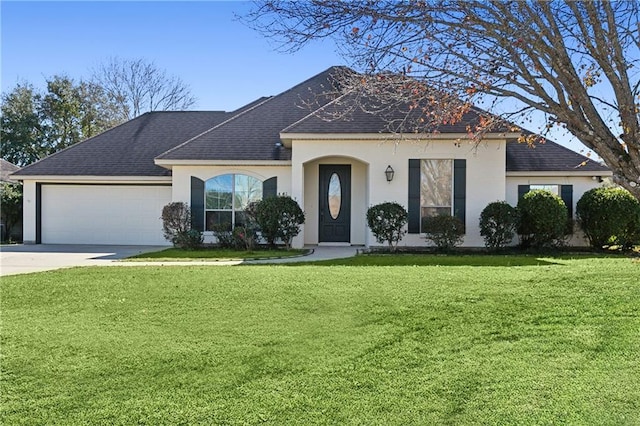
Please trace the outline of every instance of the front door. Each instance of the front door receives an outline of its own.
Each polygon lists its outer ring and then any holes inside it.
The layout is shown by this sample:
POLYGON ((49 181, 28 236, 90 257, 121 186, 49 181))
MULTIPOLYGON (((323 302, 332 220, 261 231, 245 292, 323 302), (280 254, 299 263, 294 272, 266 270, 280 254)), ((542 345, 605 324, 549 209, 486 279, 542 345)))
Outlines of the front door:
POLYGON ((350 212, 351 196, 350 185, 351 165, 319 165, 319 242, 350 242, 350 212))

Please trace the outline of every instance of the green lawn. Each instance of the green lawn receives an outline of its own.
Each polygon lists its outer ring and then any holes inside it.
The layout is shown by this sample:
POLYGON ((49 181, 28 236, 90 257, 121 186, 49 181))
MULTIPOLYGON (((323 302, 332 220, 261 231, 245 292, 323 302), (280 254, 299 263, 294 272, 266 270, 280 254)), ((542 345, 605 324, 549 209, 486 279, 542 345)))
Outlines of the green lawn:
POLYGON ((212 248, 206 248, 193 250, 189 250, 174 248, 170 248, 159 251, 139 254, 126 259, 128 261, 208 261, 217 261, 274 258, 298 256, 305 254, 308 250, 300 249, 289 249, 257 250, 245 251, 228 249, 212 248))
POLYGON ((622 257, 539 258, 524 256, 364 256, 327 265, 211 267, 129 267, 81 268, 1 278, 1 369, 0 424, 380 424, 415 425, 464 424, 544 424, 607 425, 640 424, 640 261, 622 257))

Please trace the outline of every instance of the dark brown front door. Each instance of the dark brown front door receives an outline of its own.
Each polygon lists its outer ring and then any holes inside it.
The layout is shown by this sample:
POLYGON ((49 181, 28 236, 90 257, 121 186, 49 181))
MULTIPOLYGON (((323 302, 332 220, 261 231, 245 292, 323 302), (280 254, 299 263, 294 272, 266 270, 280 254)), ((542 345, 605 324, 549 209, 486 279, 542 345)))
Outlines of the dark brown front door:
POLYGON ((350 242, 350 200, 351 198, 350 183, 351 165, 319 165, 319 242, 350 242))

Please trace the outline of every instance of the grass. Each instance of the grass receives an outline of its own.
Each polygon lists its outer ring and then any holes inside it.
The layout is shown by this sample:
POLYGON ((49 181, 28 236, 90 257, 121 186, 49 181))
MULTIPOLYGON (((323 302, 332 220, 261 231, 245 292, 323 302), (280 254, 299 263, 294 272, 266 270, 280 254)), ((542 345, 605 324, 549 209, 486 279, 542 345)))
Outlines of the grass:
POLYGON ((259 250, 245 251, 229 249, 209 248, 190 250, 175 248, 169 248, 161 251, 148 253, 144 253, 130 257, 126 261, 159 261, 215 261, 257 259, 261 259, 300 256, 308 251, 300 249, 288 249, 259 250))
POLYGON ((261 266, 213 268, 204 266, 81 268, 2 278, 2 353, 1 424, 507 424, 578 424, 611 425, 640 424, 640 261, 622 257, 434 256, 363 256, 326 265, 261 266))

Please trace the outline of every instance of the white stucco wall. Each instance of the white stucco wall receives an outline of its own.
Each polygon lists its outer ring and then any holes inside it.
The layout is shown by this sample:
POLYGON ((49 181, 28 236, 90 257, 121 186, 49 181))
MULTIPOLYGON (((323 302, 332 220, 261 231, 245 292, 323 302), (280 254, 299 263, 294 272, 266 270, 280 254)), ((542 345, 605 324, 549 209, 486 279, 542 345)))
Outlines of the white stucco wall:
MULTIPOLYGON (((291 195, 291 168, 287 165, 280 166, 266 165, 219 165, 215 166, 191 165, 179 165, 172 168, 173 185, 172 190, 172 201, 190 203, 191 201, 191 176, 196 177, 204 181, 216 176, 227 174, 242 174, 254 177, 263 181, 276 176, 277 178, 277 190, 278 194, 291 195)), ((215 240, 212 232, 204 232, 204 239, 205 243, 214 243, 215 240)))
MULTIPOLYGON (((575 219, 576 204, 585 192, 591 189, 604 185, 604 183, 590 175, 580 176, 554 175, 551 173, 537 173, 530 176, 516 175, 508 175, 506 178, 506 201, 513 206, 517 206, 518 200, 518 185, 573 185, 573 204, 572 208, 573 214, 573 218, 575 219)), ((574 229, 576 230, 574 236, 567 242, 573 246, 585 246, 589 244, 577 225, 574 229)))
POLYGON ((23 240, 25 244, 34 244, 36 241, 36 182, 33 180, 23 180, 23 240))
MULTIPOLYGON (((364 239, 360 233, 366 222, 366 211, 370 206, 387 201, 397 201, 406 208, 408 204, 408 159, 467 159, 466 180, 466 217, 467 233, 462 245, 472 247, 484 245, 479 232, 478 219, 481 211, 490 201, 505 200, 505 140, 487 140, 477 147, 452 140, 404 141, 398 143, 388 140, 363 139, 359 140, 293 140, 292 174, 293 178, 292 195, 296 198, 303 200, 307 216, 304 244, 317 244, 317 168, 318 164, 352 164, 352 244, 378 245, 370 231, 364 232, 364 239), (384 172, 389 164, 395 171, 393 182, 387 182, 384 172), (358 208, 354 203, 363 203, 358 208), (327 157, 327 152, 335 155, 327 157)), ((410 246, 421 246, 427 244, 424 238, 416 234, 407 234, 400 244, 410 246)))

